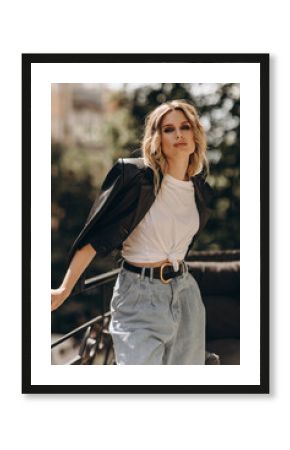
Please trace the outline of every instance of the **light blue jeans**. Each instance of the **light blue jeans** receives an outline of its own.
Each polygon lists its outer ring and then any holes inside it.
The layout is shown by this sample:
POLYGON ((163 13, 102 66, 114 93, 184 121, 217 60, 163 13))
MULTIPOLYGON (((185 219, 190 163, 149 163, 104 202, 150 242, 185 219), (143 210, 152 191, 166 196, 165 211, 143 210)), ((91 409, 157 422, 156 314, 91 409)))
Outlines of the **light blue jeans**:
POLYGON ((164 284, 159 280, 152 277, 144 277, 144 274, 137 274, 127 270, 122 267, 115 284, 111 301, 111 319, 109 328, 113 341, 116 363, 129 365, 205 365, 205 309, 197 282, 189 272, 185 262, 185 273, 175 278, 169 284, 164 284))

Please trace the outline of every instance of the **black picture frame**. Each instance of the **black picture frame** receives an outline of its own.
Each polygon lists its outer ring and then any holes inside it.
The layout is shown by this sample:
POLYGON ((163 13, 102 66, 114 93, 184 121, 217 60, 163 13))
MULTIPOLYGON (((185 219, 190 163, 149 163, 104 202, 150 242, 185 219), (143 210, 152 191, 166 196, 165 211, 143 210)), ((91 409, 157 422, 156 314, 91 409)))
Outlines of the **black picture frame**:
POLYGON ((168 54, 121 54, 47 54, 32 54, 24 53, 22 57, 22 393, 42 393, 107 394, 138 393, 145 394, 149 393, 166 394, 224 394, 228 393, 247 394, 269 393, 269 188, 269 67, 270 55, 265 53, 261 54, 256 53, 192 54, 188 53, 168 54), (255 384, 244 383, 232 385, 228 384, 168 385, 148 385, 144 384, 136 385, 92 385, 32 384, 31 355, 32 336, 31 331, 31 293, 32 289, 31 266, 31 167, 31 132, 32 128, 31 113, 31 93, 32 81, 31 72, 33 64, 89 64, 93 63, 106 64, 114 62, 120 64, 136 63, 140 64, 163 63, 218 64, 242 64, 259 66, 260 96, 260 192, 260 223, 260 322, 259 326, 260 340, 260 382, 255 384))

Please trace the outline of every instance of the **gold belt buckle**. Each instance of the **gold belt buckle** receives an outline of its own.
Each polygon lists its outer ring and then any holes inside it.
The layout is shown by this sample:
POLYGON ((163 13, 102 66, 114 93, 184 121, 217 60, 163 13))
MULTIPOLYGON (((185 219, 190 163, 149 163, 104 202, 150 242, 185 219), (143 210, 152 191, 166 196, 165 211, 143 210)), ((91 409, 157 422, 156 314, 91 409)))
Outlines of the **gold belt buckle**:
POLYGON ((167 284, 174 278, 170 278, 166 280, 163 277, 163 269, 167 266, 172 266, 172 264, 167 262, 165 264, 164 262, 160 268, 160 278, 162 282, 162 283, 167 284))

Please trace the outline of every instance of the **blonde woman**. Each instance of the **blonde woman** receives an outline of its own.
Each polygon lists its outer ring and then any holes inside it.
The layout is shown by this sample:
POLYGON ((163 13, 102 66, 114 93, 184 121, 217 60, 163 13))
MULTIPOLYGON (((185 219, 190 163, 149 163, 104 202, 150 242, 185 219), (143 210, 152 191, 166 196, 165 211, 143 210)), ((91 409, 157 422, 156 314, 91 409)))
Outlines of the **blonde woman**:
POLYGON ((70 294, 75 284, 95 255, 106 255, 116 248, 121 250, 123 259, 120 271, 115 284, 111 301, 111 319, 109 329, 113 340, 116 364, 183 364, 198 365, 205 364, 205 309, 197 282, 189 272, 184 260, 207 221, 211 212, 209 205, 212 195, 212 189, 205 180, 208 167, 206 152, 206 136, 194 106, 182 99, 161 104, 146 117, 144 138, 142 144, 143 158, 120 158, 110 171, 102 185, 100 195, 93 205, 84 227, 74 243, 68 258, 69 268, 60 287, 52 291, 52 311, 60 306, 70 294))

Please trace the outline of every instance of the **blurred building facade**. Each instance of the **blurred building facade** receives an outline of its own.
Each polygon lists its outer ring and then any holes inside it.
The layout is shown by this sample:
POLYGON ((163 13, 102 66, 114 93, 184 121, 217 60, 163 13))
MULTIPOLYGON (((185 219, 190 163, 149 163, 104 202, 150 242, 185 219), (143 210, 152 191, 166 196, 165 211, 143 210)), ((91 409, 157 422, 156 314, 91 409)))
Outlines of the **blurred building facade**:
POLYGON ((85 171, 93 177, 96 188, 100 183, 100 180, 102 180, 112 164, 113 156, 112 146, 108 144, 108 139, 107 124, 111 122, 119 106, 113 101, 111 89, 105 84, 53 83, 51 86, 51 137, 52 147, 56 148, 59 144, 63 150, 62 163, 75 172, 85 171))
POLYGON ((102 143, 99 138, 102 125, 104 118, 114 111, 114 105, 108 100, 110 93, 110 89, 104 84, 89 84, 60 83, 51 85, 51 135, 53 143, 60 143, 69 146, 87 147, 101 149, 102 143))

